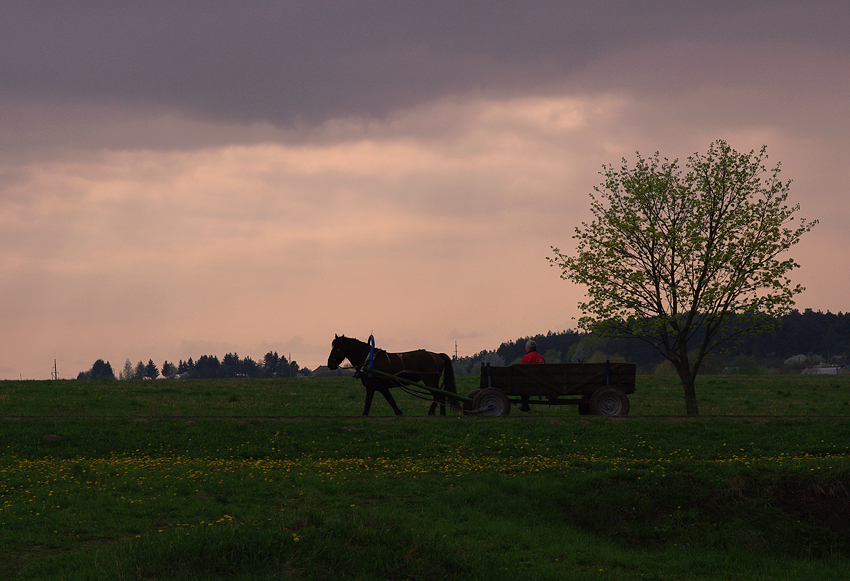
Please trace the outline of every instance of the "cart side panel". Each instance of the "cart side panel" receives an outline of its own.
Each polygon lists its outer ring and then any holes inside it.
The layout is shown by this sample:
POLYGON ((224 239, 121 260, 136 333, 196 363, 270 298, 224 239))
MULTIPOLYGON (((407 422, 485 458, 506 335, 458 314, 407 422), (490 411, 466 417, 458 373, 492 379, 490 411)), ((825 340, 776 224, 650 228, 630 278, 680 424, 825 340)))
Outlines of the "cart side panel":
POLYGON ((588 395, 605 386, 617 387, 627 394, 635 393, 635 385, 636 365, 632 363, 570 363, 566 364, 513 365, 504 367, 482 366, 480 384, 481 388, 494 387, 502 390, 511 395, 545 396, 554 397, 561 395, 588 395))

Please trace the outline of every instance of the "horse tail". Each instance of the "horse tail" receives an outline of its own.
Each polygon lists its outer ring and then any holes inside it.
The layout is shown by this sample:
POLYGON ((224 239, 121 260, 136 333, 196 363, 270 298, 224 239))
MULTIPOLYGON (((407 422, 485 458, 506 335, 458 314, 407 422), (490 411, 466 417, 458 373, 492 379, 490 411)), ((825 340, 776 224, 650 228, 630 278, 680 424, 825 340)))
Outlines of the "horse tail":
POLYGON ((452 393, 457 393, 455 377, 451 358, 446 353, 440 353, 439 356, 444 362, 443 381, 443 389, 452 393))

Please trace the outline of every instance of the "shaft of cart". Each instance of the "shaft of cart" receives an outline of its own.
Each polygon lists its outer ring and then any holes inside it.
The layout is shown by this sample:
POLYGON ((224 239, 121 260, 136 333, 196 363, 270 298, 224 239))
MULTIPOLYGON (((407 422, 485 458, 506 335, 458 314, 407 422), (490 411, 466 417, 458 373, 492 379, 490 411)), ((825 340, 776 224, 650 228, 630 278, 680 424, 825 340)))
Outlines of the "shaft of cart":
POLYGON ((360 370, 360 373, 376 375, 375 376, 403 383, 407 386, 413 386, 434 395, 438 394, 453 398, 461 402, 470 404, 474 401, 470 398, 450 391, 430 387, 418 382, 394 375, 373 369, 369 369, 365 367, 360 370))

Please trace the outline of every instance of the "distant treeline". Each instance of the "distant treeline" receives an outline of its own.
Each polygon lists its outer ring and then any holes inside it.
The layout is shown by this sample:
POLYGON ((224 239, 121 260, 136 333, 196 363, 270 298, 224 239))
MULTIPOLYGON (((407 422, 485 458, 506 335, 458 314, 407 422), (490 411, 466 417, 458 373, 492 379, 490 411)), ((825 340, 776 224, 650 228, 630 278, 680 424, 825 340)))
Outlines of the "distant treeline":
MULTIPOLYGON (((310 371, 305 368, 300 368, 296 362, 288 362, 286 358, 271 350, 258 362, 249 357, 241 358, 235 353, 227 353, 221 361, 216 356, 204 355, 195 361, 191 358, 186 361, 180 360, 176 365, 166 360, 160 369, 151 359, 146 365, 140 360, 135 366, 127 359, 117 379, 130 380, 156 379, 161 376, 169 379, 182 378, 200 379, 211 378, 249 377, 254 378, 291 377, 310 375, 310 371)), ((79 372, 77 379, 104 380, 115 380, 116 376, 110 363, 100 359, 95 362, 90 370, 79 372)))
MULTIPOLYGON (((742 337, 706 359, 701 373, 753 373, 766 369, 793 372, 808 366, 825 364, 846 365, 850 346, 850 313, 829 313, 807 309, 802 312, 795 310, 777 320, 776 332, 742 337)), ((504 365, 518 362, 524 354, 527 340, 533 339, 548 363, 615 361, 627 361, 637 363, 639 373, 672 373, 672 366, 648 343, 634 339, 606 339, 572 330, 520 338, 503 343, 493 351, 482 351, 475 355, 454 360, 456 374, 478 374, 482 362, 504 365)), ((271 351, 258 361, 229 352, 221 361, 215 356, 204 355, 196 360, 180 361, 176 364, 165 361, 160 369, 151 359, 146 365, 140 360, 134 367, 128 359, 117 377, 123 380, 155 379, 161 376, 168 378, 291 377, 310 375, 311 371, 271 351)), ((117 379, 110 363, 99 359, 90 370, 79 373, 77 379, 117 379)))
MULTIPOLYGON (((807 309, 802 312, 796 310, 778 319, 775 334, 765 333, 752 336, 743 336, 727 345, 722 352, 714 353, 706 359, 701 372, 706 373, 753 373, 766 368, 792 372, 807 366, 822 364, 845 365, 850 348, 850 313, 817 312, 807 309)), ((495 351, 483 351, 473 356, 455 360, 455 371, 459 374, 477 374, 482 362, 500 365, 517 363, 524 354, 527 340, 532 339, 537 343, 538 350, 549 363, 565 362, 626 361, 637 363, 640 373, 672 373, 672 366, 647 342, 635 339, 606 339, 572 330, 520 338, 501 344, 495 351)))

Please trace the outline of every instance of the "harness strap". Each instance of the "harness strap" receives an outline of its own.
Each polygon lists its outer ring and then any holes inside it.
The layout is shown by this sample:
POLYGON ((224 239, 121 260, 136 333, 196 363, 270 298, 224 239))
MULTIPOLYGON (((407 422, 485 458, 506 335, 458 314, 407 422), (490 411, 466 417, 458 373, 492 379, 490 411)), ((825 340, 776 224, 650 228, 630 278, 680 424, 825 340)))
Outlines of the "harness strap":
MULTIPOLYGON (((441 375, 440 371, 436 371, 409 370, 405 368, 405 353, 390 353, 382 349, 376 349, 375 344, 374 336, 370 335, 368 343, 370 347, 369 355, 363 362, 360 367, 359 372, 365 374, 366 377, 372 377, 371 370, 375 369, 375 362, 376 350, 378 358, 382 355, 386 356, 387 370, 383 372, 398 376, 405 374, 417 375, 421 376, 426 375, 441 375), (390 371, 393 366, 393 356, 398 358, 399 365, 400 369, 394 372, 390 371)), ((436 355, 429 353, 431 357, 437 364, 437 368, 441 362, 436 355)), ((422 348, 422 351, 428 352, 422 348)))
MULTIPOLYGON (((369 357, 368 361, 369 365, 368 370, 372 370, 374 366, 374 362, 375 340, 373 334, 370 334, 369 341, 368 341, 370 348, 369 357)), ((371 372, 366 376, 371 377, 371 372)))

